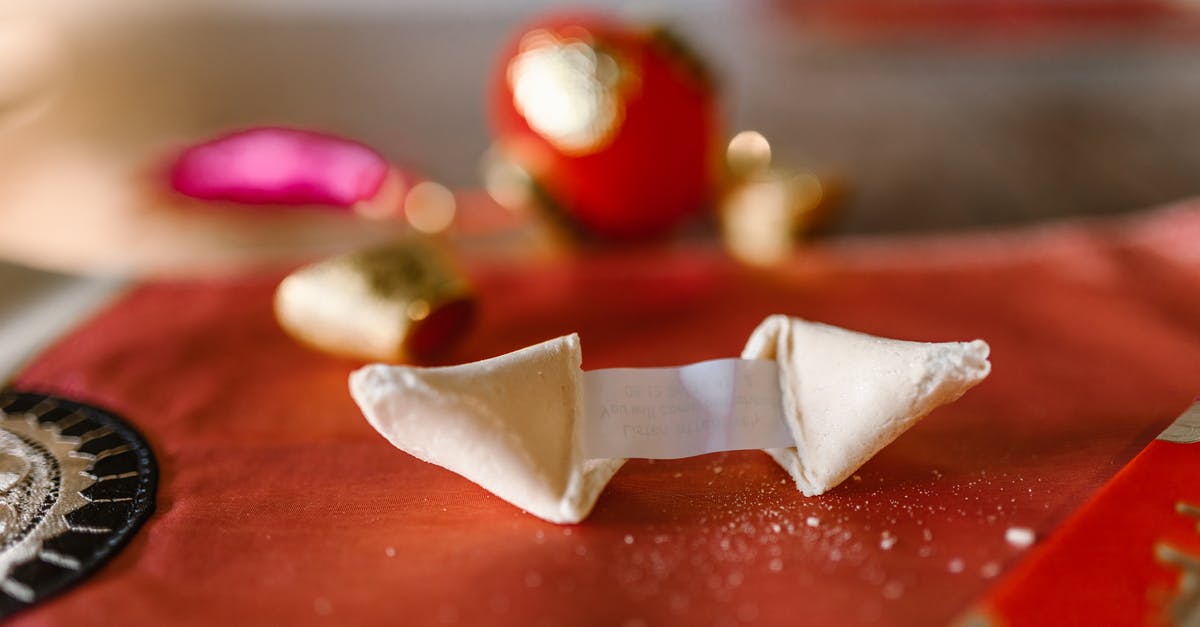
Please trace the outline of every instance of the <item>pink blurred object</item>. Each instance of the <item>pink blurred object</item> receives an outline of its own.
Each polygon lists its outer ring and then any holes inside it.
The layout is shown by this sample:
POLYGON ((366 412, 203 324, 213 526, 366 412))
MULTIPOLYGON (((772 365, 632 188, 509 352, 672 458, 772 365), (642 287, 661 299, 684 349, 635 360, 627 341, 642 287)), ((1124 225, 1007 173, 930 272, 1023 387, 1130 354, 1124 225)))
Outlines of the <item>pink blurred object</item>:
POLYGON ((329 205, 350 209, 377 196, 383 188, 390 170, 387 160, 366 145, 347 139, 305 130, 276 127, 258 127, 230 133, 185 149, 170 168, 171 187, 179 193, 195 198, 247 204, 304 205, 329 205))

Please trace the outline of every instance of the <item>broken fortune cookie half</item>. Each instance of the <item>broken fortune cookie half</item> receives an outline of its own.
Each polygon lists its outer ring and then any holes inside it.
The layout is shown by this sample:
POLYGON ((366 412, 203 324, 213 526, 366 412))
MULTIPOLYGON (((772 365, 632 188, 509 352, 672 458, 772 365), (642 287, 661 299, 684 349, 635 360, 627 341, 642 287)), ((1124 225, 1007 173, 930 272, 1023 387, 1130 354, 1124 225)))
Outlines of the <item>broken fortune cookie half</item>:
POLYGON ((779 462, 806 496, 820 495, 840 483, 928 412, 955 399, 989 375, 988 346, 984 341, 927 343, 886 339, 776 314, 765 319, 751 335, 740 359, 712 360, 675 368, 582 370, 579 338, 574 333, 490 359, 456 366, 429 368, 375 364, 350 374, 350 392, 372 426, 397 447, 418 458, 456 472, 523 510, 554 523, 578 523, 590 513, 601 491, 628 457, 674 458, 721 450, 761 448, 779 462), (654 385, 659 396, 643 393, 646 385, 654 385))

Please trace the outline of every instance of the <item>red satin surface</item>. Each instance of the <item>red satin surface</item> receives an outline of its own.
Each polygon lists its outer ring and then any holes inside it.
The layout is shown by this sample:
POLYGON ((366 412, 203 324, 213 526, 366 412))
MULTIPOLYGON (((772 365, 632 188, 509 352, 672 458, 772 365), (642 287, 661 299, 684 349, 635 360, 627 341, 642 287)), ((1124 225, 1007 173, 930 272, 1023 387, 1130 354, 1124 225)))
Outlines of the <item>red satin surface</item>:
POLYGON ((993 376, 954 405, 939 409, 827 496, 805 499, 767 455, 750 450, 675 461, 632 461, 615 477, 584 524, 558 527, 527 515, 456 475, 395 450, 366 424, 347 395, 346 376, 356 364, 307 351, 288 340, 272 321, 271 294, 277 277, 139 286, 29 365, 16 384, 101 404, 122 414, 145 432, 163 468, 157 512, 124 552, 87 583, 18 617, 15 624, 200 624, 723 625, 940 624, 964 611, 1024 555, 1003 540, 1008 525, 1032 526, 1043 538, 1200 392, 1200 207, 1181 207, 1126 222, 1079 224, 995 234, 847 241, 814 246, 777 273, 743 271, 710 249, 593 254, 552 268, 478 263, 471 269, 481 293, 482 319, 449 361, 480 359, 570 331, 581 332, 586 367, 667 365, 737 354, 756 322, 779 311, 886 336, 934 341, 985 338, 993 346, 993 376))

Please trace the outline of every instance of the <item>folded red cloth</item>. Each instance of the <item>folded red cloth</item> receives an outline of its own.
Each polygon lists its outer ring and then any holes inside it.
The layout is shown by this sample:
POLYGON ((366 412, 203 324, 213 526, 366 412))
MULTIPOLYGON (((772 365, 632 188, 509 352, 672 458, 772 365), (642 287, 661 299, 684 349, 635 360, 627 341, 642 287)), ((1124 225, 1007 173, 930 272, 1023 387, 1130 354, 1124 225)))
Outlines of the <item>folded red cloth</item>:
POLYGON ((972 616, 978 624, 1195 625, 1200 615, 1200 589, 1196 588, 1200 571, 1200 427, 1200 403, 1196 404, 1162 435, 1145 448, 1010 575, 988 594, 972 616))
POLYGON ((961 613, 1024 554, 1004 541, 1008 526, 1027 526, 1043 537, 1177 415, 1200 389, 1200 205, 1181 205, 1134 218, 965 235, 847 240, 817 245, 770 274, 742 269, 704 245, 653 252, 593 253, 553 266, 477 263, 471 270, 482 300, 482 319, 449 360, 485 358, 572 330, 581 334, 586 368, 677 364, 738 354, 750 329, 768 313, 787 313, 884 336, 933 341, 985 338, 992 346, 993 375, 960 401, 937 411, 866 465, 855 478, 821 497, 804 498, 766 454, 748 450, 674 461, 632 461, 613 480, 585 524, 563 527, 529 516, 443 468, 425 464, 391 447, 368 426, 347 395, 346 376, 356 364, 306 351, 286 338, 273 321, 270 298, 278 276, 141 285, 41 356, 18 379, 17 386, 61 394, 114 409, 142 429, 159 456, 162 472, 158 511, 127 549, 91 580, 17 618, 17 624, 121 622, 147 624, 437 623, 522 625, 793 624, 939 624, 961 613))

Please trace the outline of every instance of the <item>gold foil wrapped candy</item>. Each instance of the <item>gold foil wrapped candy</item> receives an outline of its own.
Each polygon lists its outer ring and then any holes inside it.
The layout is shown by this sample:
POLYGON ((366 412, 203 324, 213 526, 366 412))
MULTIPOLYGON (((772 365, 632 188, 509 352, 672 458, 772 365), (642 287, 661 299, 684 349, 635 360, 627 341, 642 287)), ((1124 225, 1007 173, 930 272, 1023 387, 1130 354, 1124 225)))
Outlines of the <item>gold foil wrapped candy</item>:
POLYGON ((400 242, 335 257, 298 269, 280 282, 275 297, 275 313, 281 327, 300 342, 326 352, 368 360, 390 362, 425 361, 448 348, 464 331, 473 317, 474 305, 469 286, 445 251, 428 239, 411 238, 400 242))

